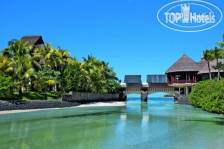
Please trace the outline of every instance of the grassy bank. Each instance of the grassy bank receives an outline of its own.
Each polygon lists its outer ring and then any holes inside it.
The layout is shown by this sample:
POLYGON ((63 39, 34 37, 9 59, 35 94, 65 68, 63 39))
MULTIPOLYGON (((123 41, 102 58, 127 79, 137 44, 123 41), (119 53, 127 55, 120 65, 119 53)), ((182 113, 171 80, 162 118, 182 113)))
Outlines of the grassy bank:
POLYGON ((61 96, 61 93, 59 92, 24 92, 22 98, 22 100, 59 100, 61 96))
POLYGON ((19 96, 18 92, 15 93, 11 96, 7 98, 0 98, 3 100, 60 100, 61 94, 63 93, 57 92, 24 92, 23 91, 22 96, 19 96))

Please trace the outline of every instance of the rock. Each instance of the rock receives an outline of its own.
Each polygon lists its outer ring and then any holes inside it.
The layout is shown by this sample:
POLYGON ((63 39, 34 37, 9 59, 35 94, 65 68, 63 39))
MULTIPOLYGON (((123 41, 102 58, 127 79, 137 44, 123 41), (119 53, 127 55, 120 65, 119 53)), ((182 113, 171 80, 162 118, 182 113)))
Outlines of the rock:
POLYGON ((54 100, 50 101, 45 100, 41 101, 0 101, 0 111, 9 110, 27 109, 35 109, 50 108, 54 108, 69 107, 76 106, 80 105, 80 103, 74 102, 58 101, 54 100))

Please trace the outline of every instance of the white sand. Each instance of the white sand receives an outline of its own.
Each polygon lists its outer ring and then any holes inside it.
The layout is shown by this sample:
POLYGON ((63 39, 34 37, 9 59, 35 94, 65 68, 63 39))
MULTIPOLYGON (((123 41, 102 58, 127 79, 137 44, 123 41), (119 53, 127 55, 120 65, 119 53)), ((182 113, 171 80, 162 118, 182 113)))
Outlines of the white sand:
POLYGON ((124 102, 90 102, 92 103, 82 104, 78 106, 69 107, 57 108, 48 108, 38 109, 34 109, 18 110, 14 110, 0 111, 0 115, 3 114, 7 114, 18 113, 29 112, 43 110, 52 110, 57 109, 72 108, 86 107, 90 107, 105 106, 123 106, 127 104, 124 102))
POLYGON ((127 104, 124 102, 90 102, 92 103, 82 104, 76 107, 89 107, 104 106, 123 106, 127 104))

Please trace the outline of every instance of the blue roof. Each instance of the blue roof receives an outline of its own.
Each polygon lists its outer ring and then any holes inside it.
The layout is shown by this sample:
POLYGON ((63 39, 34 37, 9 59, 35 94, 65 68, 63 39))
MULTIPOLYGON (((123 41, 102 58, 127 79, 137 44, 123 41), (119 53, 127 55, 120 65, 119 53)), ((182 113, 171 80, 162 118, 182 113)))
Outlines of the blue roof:
POLYGON ((147 75, 147 83, 167 83, 167 76, 165 75, 147 75))
POLYGON ((124 83, 134 83, 138 84, 142 83, 141 79, 141 75, 125 75, 124 83))

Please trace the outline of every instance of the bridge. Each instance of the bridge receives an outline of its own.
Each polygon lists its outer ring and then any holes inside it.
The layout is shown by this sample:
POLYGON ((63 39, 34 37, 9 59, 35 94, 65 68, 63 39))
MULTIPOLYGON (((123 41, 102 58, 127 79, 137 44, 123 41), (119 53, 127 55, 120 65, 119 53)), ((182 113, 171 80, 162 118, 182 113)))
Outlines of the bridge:
POLYGON ((137 94, 141 95, 141 101, 147 101, 148 94, 149 95, 153 93, 163 92, 165 93, 174 94, 175 90, 175 88, 167 85, 167 76, 165 75, 147 75, 147 82, 142 84, 141 75, 125 75, 124 83, 121 83, 121 86, 123 94, 127 99, 127 95, 132 94, 137 94))

